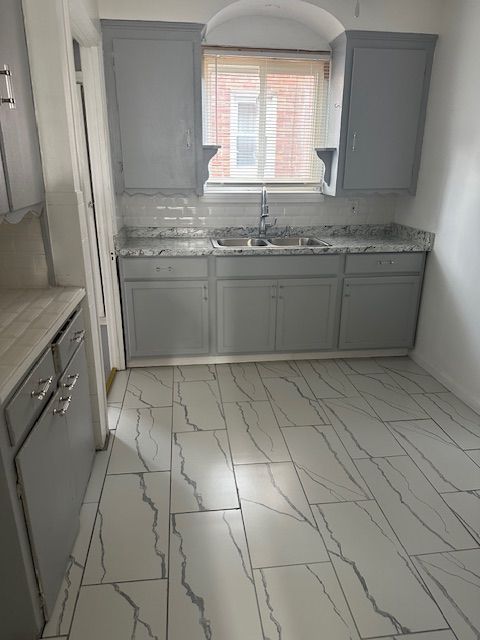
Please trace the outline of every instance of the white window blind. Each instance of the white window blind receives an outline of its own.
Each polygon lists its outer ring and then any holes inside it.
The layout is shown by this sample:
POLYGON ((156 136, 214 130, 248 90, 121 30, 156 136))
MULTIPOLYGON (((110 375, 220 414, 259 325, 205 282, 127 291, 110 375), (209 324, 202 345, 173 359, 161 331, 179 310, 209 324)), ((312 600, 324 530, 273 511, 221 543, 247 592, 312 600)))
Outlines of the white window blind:
POLYGON ((290 53, 270 55, 206 50, 204 54, 203 84, 204 94, 204 127, 206 144, 219 144, 221 148, 210 164, 210 185, 220 185, 268 183, 278 185, 319 185, 323 177, 323 166, 315 152, 315 147, 325 146, 330 61, 328 56, 298 56, 290 53))

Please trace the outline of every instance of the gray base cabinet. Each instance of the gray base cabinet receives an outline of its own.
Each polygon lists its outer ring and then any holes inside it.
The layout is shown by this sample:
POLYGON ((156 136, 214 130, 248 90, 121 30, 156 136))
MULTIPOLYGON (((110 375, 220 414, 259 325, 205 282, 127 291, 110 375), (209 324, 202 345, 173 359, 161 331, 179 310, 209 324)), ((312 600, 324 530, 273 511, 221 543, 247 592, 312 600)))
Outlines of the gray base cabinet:
POLYGON ((276 348, 280 351, 289 350, 293 351, 333 349, 335 345, 336 325, 337 278, 323 278, 313 279, 287 279, 279 281, 279 289, 277 315, 276 348))
POLYGON ((340 349, 399 348, 413 346, 417 320, 421 280, 421 276, 379 277, 345 278, 339 344, 340 349))
POLYGON ((124 309, 126 313, 126 329, 129 357, 144 357, 160 355, 201 355, 209 352, 209 327, 208 280, 198 281, 155 281, 127 282, 124 287, 124 309))
POLYGON ((217 328, 218 344, 217 349, 219 353, 236 353, 269 352, 275 349, 275 326, 277 295, 277 282, 273 280, 228 280, 217 282, 217 328))

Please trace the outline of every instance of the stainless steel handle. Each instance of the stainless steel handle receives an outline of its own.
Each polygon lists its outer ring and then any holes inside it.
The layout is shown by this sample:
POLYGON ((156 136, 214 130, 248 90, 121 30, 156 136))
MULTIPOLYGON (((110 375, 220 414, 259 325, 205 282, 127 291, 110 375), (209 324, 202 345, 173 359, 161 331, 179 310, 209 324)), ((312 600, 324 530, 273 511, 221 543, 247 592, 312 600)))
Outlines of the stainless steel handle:
POLYGON ((205 284, 203 287, 204 294, 204 298, 203 296, 204 301, 208 301, 208 288, 205 284))
POLYGON ((76 373, 78 374, 72 374, 67 376, 67 380, 71 380, 70 384, 65 383, 64 382, 63 387, 69 390, 72 390, 75 386, 79 378, 80 374, 76 373))
POLYGON ((277 297, 277 287, 276 285, 272 285, 272 296, 271 294, 272 299, 276 299, 277 297))
POLYGON ((38 382, 39 385, 43 385, 41 389, 32 391, 31 393, 31 397, 41 401, 45 398, 48 391, 53 381, 53 376, 48 377, 50 378, 44 379, 40 379, 38 382))
POLYGON ((58 408, 54 409, 53 414, 56 415, 63 416, 67 413, 71 403, 72 397, 73 396, 68 396, 64 397, 60 397, 59 402, 64 404, 61 408, 58 408))
POLYGON ((186 146, 187 150, 191 150, 192 146, 192 133, 190 127, 186 132, 186 146))
POLYGON ((352 143, 352 148, 351 146, 352 151, 356 151, 357 141, 357 133, 356 130, 353 134, 352 143))
POLYGON ((166 271, 172 272, 173 271, 173 267, 171 266, 166 267, 164 266, 157 266, 155 269, 157 272, 166 271))
POLYGON ((385 260, 387 261, 378 260, 377 263, 379 265, 393 265, 395 264, 395 260, 385 260))
POLYGON ((78 344, 82 342, 84 340, 86 331, 84 330, 86 329, 81 329, 83 330, 76 331, 71 339, 71 342, 75 342, 78 344))
POLYGON ((12 75, 11 71, 8 65, 4 64, 3 69, 0 69, 0 75, 6 76, 5 77, 7 96, 0 96, 0 106, 3 104, 8 104, 10 109, 16 109, 16 104, 13 90, 12 75))

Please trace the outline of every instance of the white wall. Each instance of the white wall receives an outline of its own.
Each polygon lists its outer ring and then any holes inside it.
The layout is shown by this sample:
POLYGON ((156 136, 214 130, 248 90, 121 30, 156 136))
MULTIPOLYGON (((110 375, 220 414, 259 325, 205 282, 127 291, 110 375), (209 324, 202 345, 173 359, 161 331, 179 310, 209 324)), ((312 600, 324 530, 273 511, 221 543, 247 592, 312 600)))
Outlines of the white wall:
POLYGON ((480 84, 478 80, 478 30, 480 23, 480 3, 476 0, 450 0, 436 55, 430 96, 423 156, 417 197, 406 200, 398 199, 396 221, 424 228, 437 233, 435 249, 429 260, 425 285, 418 338, 414 356, 442 376, 447 384, 480 410, 480 117, 480 84))
MULTIPOLYGON (((362 29, 422 32, 437 32, 440 24, 440 15, 444 0, 361 0, 361 14, 359 19, 354 18, 354 0, 312 0, 311 4, 321 7, 331 12, 347 29, 362 29)), ((219 11, 232 4, 230 0, 99 0, 99 13, 101 18, 177 21, 186 21, 206 23, 219 11)), ((266 4, 259 1, 260 6, 266 4)))

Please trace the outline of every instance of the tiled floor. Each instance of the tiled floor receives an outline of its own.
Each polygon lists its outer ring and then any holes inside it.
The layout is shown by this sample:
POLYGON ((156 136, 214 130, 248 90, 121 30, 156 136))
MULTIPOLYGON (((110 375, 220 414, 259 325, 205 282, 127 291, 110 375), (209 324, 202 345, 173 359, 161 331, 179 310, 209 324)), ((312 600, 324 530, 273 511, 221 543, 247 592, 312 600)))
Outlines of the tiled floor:
POLYGON ((371 360, 314 361, 140 369, 119 373, 109 397, 109 418, 113 436, 107 451, 98 453, 81 516, 81 529, 53 615, 43 635, 80 640, 352 640, 379 638, 386 640, 479 640, 480 632, 480 417, 407 357, 371 360))

